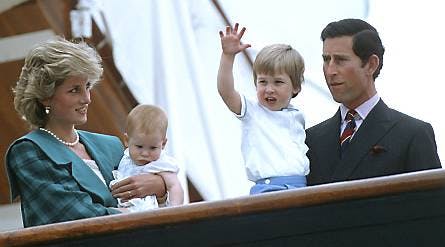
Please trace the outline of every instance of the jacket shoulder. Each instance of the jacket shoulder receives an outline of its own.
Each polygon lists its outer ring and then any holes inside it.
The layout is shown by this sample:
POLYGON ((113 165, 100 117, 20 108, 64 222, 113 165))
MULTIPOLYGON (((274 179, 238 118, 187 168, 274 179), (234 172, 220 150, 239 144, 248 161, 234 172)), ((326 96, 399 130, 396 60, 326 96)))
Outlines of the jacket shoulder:
POLYGON ((79 130, 79 135, 81 136, 81 140, 86 144, 88 148, 94 148, 94 151, 99 151, 107 156, 115 158, 120 160, 123 154, 123 146, 121 140, 116 136, 109 135, 79 130))
POLYGON ((120 140, 117 136, 108 135, 104 134, 96 133, 80 130, 78 130, 78 131, 82 138, 99 146, 107 146, 111 144, 114 145, 112 144, 122 147, 122 144, 120 140))

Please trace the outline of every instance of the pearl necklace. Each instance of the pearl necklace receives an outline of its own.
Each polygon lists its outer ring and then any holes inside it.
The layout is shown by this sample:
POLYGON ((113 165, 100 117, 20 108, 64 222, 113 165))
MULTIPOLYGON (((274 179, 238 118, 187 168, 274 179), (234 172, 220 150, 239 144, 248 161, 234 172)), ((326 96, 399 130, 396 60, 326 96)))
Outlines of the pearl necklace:
POLYGON ((41 127, 40 130, 44 131, 52 136, 60 142, 65 145, 71 147, 75 146, 79 141, 79 135, 76 129, 74 129, 74 132, 76 136, 76 138, 74 142, 67 142, 58 137, 58 136, 51 131, 47 129, 41 127))

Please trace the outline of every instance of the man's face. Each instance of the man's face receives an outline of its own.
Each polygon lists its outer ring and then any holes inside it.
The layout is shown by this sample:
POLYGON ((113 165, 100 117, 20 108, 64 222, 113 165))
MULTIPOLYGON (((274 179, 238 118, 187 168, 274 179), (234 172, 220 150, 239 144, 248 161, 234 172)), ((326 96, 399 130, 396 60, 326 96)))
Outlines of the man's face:
POLYGON ((369 66, 369 61, 364 66, 358 56, 352 51, 352 36, 341 36, 343 37, 329 38, 325 39, 323 46, 323 70, 326 82, 331 93, 335 101, 343 104, 350 109, 354 109, 376 94, 375 84, 372 75, 373 70, 369 66))

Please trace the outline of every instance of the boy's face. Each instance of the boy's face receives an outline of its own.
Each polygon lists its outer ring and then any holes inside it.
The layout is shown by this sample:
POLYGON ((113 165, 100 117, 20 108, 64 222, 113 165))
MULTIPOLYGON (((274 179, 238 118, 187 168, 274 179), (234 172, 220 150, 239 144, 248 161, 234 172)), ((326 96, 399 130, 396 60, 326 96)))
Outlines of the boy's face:
POLYGON ((129 149, 129 153, 132 160, 138 165, 144 165, 153 161, 159 159, 161 152, 165 146, 167 140, 162 134, 158 133, 147 134, 139 133, 134 133, 130 136, 125 135, 127 144, 129 149))
POLYGON ((256 85, 257 97, 260 104, 272 111, 278 111, 284 108, 288 107, 292 95, 298 93, 301 89, 294 89, 290 77, 285 73, 276 73, 272 75, 262 73, 258 73, 257 78, 256 85))

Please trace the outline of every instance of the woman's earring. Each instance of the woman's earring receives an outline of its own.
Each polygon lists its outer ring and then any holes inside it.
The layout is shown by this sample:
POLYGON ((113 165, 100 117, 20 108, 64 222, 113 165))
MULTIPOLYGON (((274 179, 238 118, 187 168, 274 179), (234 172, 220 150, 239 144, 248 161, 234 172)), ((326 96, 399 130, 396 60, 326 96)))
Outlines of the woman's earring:
POLYGON ((45 113, 48 115, 50 111, 50 106, 45 106, 45 113))

